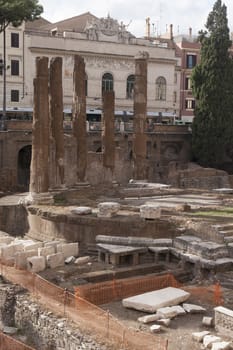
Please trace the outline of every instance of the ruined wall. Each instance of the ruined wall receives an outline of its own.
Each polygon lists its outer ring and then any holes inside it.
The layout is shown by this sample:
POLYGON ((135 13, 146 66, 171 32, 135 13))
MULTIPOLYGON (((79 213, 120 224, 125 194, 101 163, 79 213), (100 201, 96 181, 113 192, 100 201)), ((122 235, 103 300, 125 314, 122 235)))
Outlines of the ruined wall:
POLYGON ((27 212, 24 206, 20 205, 3 205, 1 206, 0 207, 0 230, 9 233, 13 236, 21 236, 25 234, 28 230, 29 226, 28 227, 27 212))
POLYGON ((138 218, 127 216, 107 219, 99 218, 93 214, 85 217, 77 216, 67 213, 67 214, 50 211, 42 210, 42 208, 30 207, 28 209, 29 213, 28 218, 30 227, 29 236, 36 239, 44 240, 60 238, 64 238, 69 241, 79 242, 81 249, 86 250, 89 243, 95 243, 95 237, 98 235, 125 236, 160 238, 171 238, 176 234, 173 225, 163 220, 155 220, 149 221, 138 218))

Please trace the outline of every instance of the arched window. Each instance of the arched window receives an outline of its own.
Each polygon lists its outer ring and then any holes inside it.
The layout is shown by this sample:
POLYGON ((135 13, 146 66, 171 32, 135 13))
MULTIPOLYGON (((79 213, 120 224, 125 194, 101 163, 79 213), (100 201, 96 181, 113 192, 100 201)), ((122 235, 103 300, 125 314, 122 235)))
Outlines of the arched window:
POLYGON ((158 77, 156 81, 156 100, 166 100, 166 79, 163 77, 158 77))
POLYGON ((102 78, 102 92, 107 91, 112 91, 113 89, 113 78, 112 74, 109 73, 105 73, 102 78))
POLYGON ((129 75, 127 79, 126 94, 126 98, 129 99, 133 99, 134 94, 134 90, 135 76, 133 75, 129 75))

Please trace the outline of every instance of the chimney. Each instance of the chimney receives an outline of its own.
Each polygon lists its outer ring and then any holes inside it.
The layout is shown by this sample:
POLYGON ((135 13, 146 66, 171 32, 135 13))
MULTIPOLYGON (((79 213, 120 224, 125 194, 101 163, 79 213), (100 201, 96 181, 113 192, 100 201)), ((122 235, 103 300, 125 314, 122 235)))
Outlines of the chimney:
POLYGON ((173 26, 174 25, 170 24, 170 39, 173 40, 173 26))
POLYGON ((150 17, 147 17, 146 20, 146 37, 149 38, 150 38, 150 17))
POLYGON ((189 36, 192 37, 192 28, 190 26, 189 31, 189 36))

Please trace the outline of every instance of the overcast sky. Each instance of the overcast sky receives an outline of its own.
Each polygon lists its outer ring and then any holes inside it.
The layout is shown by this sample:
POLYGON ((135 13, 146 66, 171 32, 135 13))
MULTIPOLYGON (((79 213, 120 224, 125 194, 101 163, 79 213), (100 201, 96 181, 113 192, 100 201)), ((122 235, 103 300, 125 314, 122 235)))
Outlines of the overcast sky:
MULTIPOLYGON (((158 34, 165 33, 170 24, 173 24, 174 34, 186 34, 191 26, 195 35, 199 30, 204 28, 208 14, 212 10, 215 0, 138 0, 39 0, 39 3, 43 5, 44 9, 43 17, 52 22, 58 21, 81 14, 88 11, 99 17, 106 17, 109 13, 111 17, 127 25, 130 32, 138 37, 145 35, 145 19, 150 16, 151 32, 158 34)), ((233 0, 226 0, 223 2, 227 5, 228 22, 230 30, 233 31, 233 0)))

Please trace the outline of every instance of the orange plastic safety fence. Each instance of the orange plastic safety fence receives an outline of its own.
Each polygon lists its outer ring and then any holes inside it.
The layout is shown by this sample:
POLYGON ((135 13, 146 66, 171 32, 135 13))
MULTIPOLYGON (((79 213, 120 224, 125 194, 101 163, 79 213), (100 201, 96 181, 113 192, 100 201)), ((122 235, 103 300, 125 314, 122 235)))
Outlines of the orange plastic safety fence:
MULTIPOLYGON (((1 265, 1 271, 3 276, 14 283, 17 283, 31 291, 38 300, 59 315, 63 315, 78 324, 81 329, 93 332, 99 341, 104 342, 109 342, 111 345, 111 349, 118 349, 122 347, 128 350, 167 350, 167 340, 161 337, 154 335, 129 329, 123 325, 108 312, 101 309, 97 306, 82 298, 77 294, 75 295, 45 280, 41 276, 22 270, 18 270, 13 267, 1 265)), ((150 289, 161 288, 176 283, 175 279, 170 275, 165 276, 161 276, 156 280, 149 278, 142 283, 138 278, 137 284, 129 282, 125 283, 127 287, 127 293, 131 293, 135 294, 135 285, 142 291, 145 289, 144 284, 147 280, 147 285, 150 289)), ((114 281, 116 295, 119 297, 125 287, 123 282, 114 281)), ((106 298, 106 293, 104 290, 105 300, 106 298)))
POLYGON ((20 342, 13 338, 8 336, 5 334, 1 332, 0 333, 0 350, 35 350, 31 347, 27 346, 27 345, 20 342))
POLYGON ((138 278, 131 278, 127 280, 114 280, 106 282, 98 283, 94 285, 88 285, 80 286, 76 288, 76 296, 79 296, 89 301, 94 304, 99 305, 107 303, 134 295, 152 291, 170 286, 179 287, 180 285, 176 280, 173 275, 169 274, 159 276, 149 276, 138 278))

